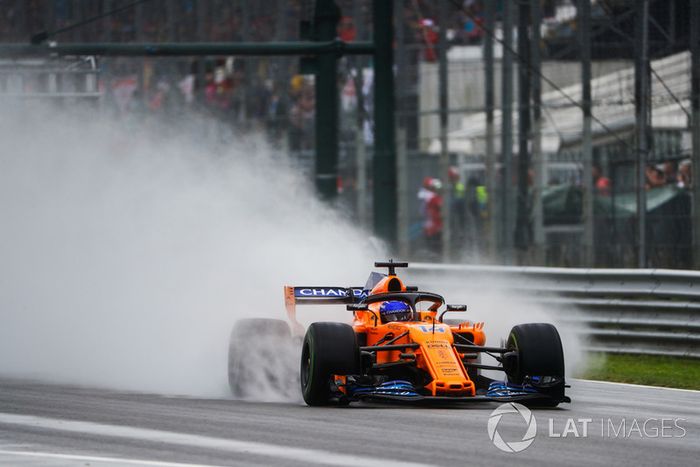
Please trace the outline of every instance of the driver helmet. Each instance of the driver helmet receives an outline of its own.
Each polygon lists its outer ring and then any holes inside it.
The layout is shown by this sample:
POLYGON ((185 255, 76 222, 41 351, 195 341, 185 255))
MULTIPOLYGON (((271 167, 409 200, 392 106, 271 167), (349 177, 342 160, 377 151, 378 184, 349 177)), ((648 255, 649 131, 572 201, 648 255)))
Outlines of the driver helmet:
POLYGON ((380 315, 383 323, 401 321, 407 321, 411 320, 412 313, 409 305, 402 301, 386 301, 380 305, 380 315))

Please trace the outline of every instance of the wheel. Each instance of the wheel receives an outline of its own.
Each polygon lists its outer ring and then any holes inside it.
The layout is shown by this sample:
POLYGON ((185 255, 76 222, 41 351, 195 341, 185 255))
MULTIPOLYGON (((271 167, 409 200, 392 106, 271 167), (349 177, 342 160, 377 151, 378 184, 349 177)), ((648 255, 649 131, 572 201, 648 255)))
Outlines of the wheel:
POLYGON ((550 395, 558 402, 564 398, 565 372, 564 359, 561 339, 557 330, 553 325, 546 323, 534 323, 514 326, 510 333, 506 344, 506 348, 516 353, 517 357, 514 364, 507 369, 508 380, 516 384, 522 384, 527 377, 542 393, 550 395))
POLYGON ((242 398, 288 399, 293 392, 295 376, 293 358, 294 352, 290 330, 286 322, 274 319, 243 319, 235 323, 230 335, 228 361, 228 378, 230 390, 234 397, 242 398))
POLYGON ((553 325, 546 323, 533 323, 514 326, 511 331, 506 344, 507 349, 517 351, 517 363, 508 374, 509 380, 517 384, 521 384, 526 376, 546 376, 564 378, 564 359, 561 341, 558 331, 553 325))
POLYGON ((323 322, 318 322, 310 325, 305 335, 302 350, 300 370, 300 378, 302 393, 305 402, 311 406, 319 406, 328 404, 332 396, 331 387, 331 375, 354 375, 359 373, 359 350, 355 333, 351 326, 343 323, 323 322))

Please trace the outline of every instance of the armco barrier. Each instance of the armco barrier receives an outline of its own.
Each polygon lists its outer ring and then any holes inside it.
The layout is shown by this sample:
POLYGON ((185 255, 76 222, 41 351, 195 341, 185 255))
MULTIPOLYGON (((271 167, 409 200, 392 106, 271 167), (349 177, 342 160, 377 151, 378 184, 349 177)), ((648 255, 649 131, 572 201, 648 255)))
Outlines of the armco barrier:
POLYGON ((528 299, 544 303, 563 314, 559 319, 563 322, 582 325, 577 327, 585 336, 588 350, 610 353, 623 353, 678 356, 700 358, 700 272, 656 269, 582 269, 526 267, 474 266, 441 264, 411 263, 408 273, 411 280, 419 285, 447 284, 468 289, 481 288, 490 284, 508 284, 508 288, 528 299))

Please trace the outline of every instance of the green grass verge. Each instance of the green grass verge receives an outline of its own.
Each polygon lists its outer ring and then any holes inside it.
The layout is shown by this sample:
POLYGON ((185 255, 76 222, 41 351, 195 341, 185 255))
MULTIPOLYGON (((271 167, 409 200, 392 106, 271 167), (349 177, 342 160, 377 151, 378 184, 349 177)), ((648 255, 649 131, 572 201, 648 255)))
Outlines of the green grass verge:
POLYGON ((589 355, 587 366, 578 376, 586 379, 630 383, 636 384, 700 390, 700 359, 679 358, 675 357, 593 353, 589 355))

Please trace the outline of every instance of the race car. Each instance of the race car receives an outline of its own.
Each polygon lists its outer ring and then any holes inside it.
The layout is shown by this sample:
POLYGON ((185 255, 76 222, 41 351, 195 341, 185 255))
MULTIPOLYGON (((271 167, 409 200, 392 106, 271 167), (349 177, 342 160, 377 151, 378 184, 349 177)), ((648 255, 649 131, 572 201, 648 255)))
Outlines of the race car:
POLYGON ((289 359, 295 345, 301 347, 301 359, 298 377, 304 401, 309 405, 347 404, 356 401, 429 402, 446 403, 490 401, 517 401, 527 405, 553 407, 570 400, 565 394, 564 359, 561 340, 556 327, 547 323, 522 324, 513 327, 503 347, 487 347, 483 322, 444 319, 446 314, 466 312, 466 305, 447 304, 441 295, 406 285, 396 274, 396 269, 408 267, 408 262, 375 262, 375 267, 388 269, 388 274, 372 272, 364 287, 312 287, 284 286, 285 301, 290 325, 281 320, 251 319, 237 323, 232 332, 229 350, 229 381, 233 394, 238 397, 252 396, 258 389, 246 384, 256 370, 266 372, 265 379, 287 394, 294 378, 282 371, 281 359, 289 359), (296 305, 343 304, 353 317, 352 324, 337 322, 314 322, 306 330, 296 319, 296 305), (504 372, 506 377, 503 381, 491 379, 481 374, 481 370, 496 370, 504 372), (250 352, 263 353, 255 368, 250 368, 250 352), (482 364, 480 356, 485 353, 494 358, 498 365, 482 364))

